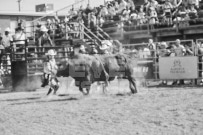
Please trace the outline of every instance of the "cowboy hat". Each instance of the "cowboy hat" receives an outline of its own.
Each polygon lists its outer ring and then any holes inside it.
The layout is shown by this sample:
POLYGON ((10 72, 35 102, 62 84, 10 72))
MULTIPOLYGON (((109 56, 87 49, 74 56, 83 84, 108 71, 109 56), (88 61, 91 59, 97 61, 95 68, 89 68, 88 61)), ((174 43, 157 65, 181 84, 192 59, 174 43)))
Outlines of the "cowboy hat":
POLYGON ((6 48, 2 45, 0 45, 0 50, 4 50, 6 48))
POLYGON ((45 26, 41 26, 40 31, 45 32, 49 31, 48 30, 45 26))
POLYGON ((11 31, 9 27, 8 26, 5 30, 5 32, 11 32, 11 31))
POLYGON ((51 49, 47 51, 49 52, 46 53, 46 55, 50 55, 53 56, 57 54, 55 50, 51 49))
POLYGON ((112 46, 112 42, 108 40, 103 40, 101 43, 102 45, 105 44, 108 46, 112 46))
POLYGON ((107 44, 102 44, 102 46, 98 48, 100 48, 100 50, 106 50, 110 47, 107 46, 107 44))
POLYGON ((82 50, 86 49, 84 45, 80 45, 80 48, 78 49, 82 50))
POLYGON ((89 46, 92 48, 96 48, 96 46, 94 45, 89 46))

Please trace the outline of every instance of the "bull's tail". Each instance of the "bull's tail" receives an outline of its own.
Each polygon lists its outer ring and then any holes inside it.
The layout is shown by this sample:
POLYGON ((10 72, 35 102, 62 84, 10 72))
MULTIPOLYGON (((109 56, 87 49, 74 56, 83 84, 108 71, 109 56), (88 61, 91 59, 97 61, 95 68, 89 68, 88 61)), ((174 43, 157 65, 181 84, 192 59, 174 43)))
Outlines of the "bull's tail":
POLYGON ((108 79, 109 81, 109 75, 106 70, 104 66, 104 65, 99 57, 95 55, 95 57, 100 63, 105 76, 106 84, 109 85, 108 79))

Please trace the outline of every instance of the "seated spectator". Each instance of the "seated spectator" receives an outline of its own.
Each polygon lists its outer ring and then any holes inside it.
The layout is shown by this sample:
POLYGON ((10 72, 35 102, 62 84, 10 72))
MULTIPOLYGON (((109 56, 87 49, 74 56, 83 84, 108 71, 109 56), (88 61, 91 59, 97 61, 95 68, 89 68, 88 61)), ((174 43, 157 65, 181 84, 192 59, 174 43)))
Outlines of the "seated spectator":
POLYGON ((190 19, 194 19, 197 18, 197 11, 194 7, 194 5, 191 5, 191 7, 189 11, 189 15, 190 19))

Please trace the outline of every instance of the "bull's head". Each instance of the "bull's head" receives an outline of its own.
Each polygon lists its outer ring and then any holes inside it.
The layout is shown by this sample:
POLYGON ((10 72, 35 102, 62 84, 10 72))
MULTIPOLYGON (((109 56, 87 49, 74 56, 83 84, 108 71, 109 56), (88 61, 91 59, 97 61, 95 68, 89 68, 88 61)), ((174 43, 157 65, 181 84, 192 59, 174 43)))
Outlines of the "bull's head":
POLYGON ((60 68, 58 68, 56 76, 59 77, 63 76, 64 77, 69 77, 69 64, 68 60, 63 60, 59 63, 58 67, 60 68))

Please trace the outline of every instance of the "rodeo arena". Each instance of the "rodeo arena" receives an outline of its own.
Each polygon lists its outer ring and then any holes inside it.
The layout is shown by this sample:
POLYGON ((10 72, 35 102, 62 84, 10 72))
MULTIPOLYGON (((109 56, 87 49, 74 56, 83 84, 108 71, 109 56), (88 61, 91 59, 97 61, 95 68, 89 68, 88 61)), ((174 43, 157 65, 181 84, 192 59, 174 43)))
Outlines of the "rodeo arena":
MULTIPOLYGON (((13 12, 0 10, 0 135, 203 135, 203 0, 104 0, 102 5, 93 6, 89 0, 77 0, 72 3, 68 0, 62 4, 60 9, 54 10, 54 5, 62 1, 56 1, 52 4, 31 5, 37 10, 32 12, 20 11, 20 2, 25 0, 18 0, 19 11, 13 12)), ((0 5, 5 3, 1 0, 0 5)))

